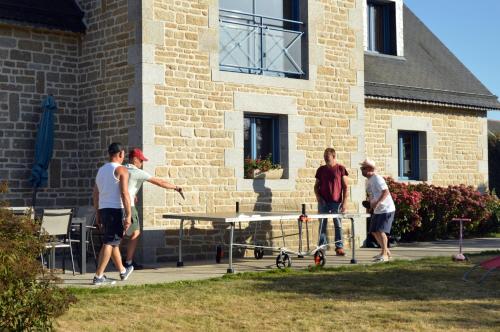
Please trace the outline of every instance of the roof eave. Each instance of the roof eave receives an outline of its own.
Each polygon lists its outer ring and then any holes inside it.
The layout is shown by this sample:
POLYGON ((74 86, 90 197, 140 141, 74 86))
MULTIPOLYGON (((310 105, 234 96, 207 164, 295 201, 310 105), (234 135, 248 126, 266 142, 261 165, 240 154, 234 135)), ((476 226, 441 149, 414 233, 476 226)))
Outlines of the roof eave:
POLYGON ((497 106, 488 107, 468 104, 459 104, 429 100, 409 98, 394 97, 381 95, 371 94, 365 94, 365 99, 368 99, 384 101, 396 102, 412 104, 420 104, 424 105, 446 107, 460 109, 479 110, 483 111, 500 110, 500 103, 497 103, 497 106))

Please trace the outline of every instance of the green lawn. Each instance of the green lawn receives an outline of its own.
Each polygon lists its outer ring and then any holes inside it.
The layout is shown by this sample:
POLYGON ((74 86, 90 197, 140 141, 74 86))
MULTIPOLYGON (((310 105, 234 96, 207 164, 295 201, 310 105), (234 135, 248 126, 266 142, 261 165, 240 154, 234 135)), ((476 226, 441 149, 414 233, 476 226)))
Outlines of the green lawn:
MULTIPOLYGON (((461 280, 463 273, 470 267, 470 263, 454 263, 448 258, 433 258, 416 261, 401 261, 369 266, 352 266, 312 271, 285 271, 273 270, 268 272, 240 274, 212 280, 145 286, 113 287, 96 289, 71 289, 79 301, 63 316, 57 319, 55 326, 58 330, 71 331, 259 331, 332 331, 336 330, 357 331, 421 331, 500 330, 500 272, 492 275, 482 286, 472 282, 466 283, 461 280)), ((487 256, 472 256, 473 261, 483 260, 487 256)))

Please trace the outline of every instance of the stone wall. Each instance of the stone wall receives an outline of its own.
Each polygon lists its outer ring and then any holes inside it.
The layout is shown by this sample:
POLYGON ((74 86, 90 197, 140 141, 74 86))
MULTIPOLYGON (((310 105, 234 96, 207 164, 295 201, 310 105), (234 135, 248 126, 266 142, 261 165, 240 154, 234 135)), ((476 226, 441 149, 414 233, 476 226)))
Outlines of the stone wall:
MULTIPOLYGON (((87 204, 91 204, 91 195, 97 169, 107 160, 107 148, 110 143, 118 141, 127 146, 129 145, 129 131, 136 126, 136 108, 128 102, 130 91, 136 79, 136 73, 134 65, 129 63, 129 49, 137 40, 136 22, 130 19, 130 7, 128 1, 96 0, 94 1, 79 1, 80 5, 85 14, 85 21, 87 25, 87 30, 81 41, 81 52, 79 56, 79 137, 78 142, 79 160, 80 194, 87 204)), ((137 136, 132 144, 138 145, 137 141, 141 138, 137 136)), ((137 4, 138 1, 129 1, 137 4)))
POLYGON ((78 158, 78 105, 79 101, 78 94, 79 69, 78 64, 78 45, 79 35, 29 27, 3 24, 0 27, 0 181, 7 180, 10 190, 5 196, 12 206, 29 206, 32 201, 32 190, 28 181, 33 163, 36 132, 42 111, 40 106, 43 98, 49 94, 53 94, 58 107, 55 117, 55 137, 53 159, 50 167, 48 188, 41 190, 37 196, 37 204, 41 207, 66 206, 76 206, 79 202, 79 192, 75 189, 79 185, 78 158))
MULTIPOLYGON (((143 116, 154 116, 155 120, 143 126, 144 150, 153 152, 166 161, 146 163, 146 170, 184 187, 186 196, 184 202, 176 192, 165 191, 146 184, 144 188, 144 255, 146 260, 162 260, 175 259, 175 246, 165 242, 165 232, 175 237, 178 223, 162 219, 162 213, 233 211, 235 201, 241 202, 242 211, 260 209, 277 211, 299 209, 302 203, 307 204, 309 212, 315 210, 316 206, 313 190, 315 170, 322 164, 324 148, 334 146, 338 152, 338 160, 349 169, 352 200, 348 207, 352 211, 358 211, 363 184, 359 179, 357 163, 364 157, 364 120, 362 1, 349 0, 335 1, 309 1, 308 23, 310 50, 309 81, 283 78, 267 78, 256 75, 229 75, 218 71, 218 1, 143 1, 143 15, 148 19, 143 25, 143 37, 148 33, 149 43, 143 50, 143 58, 152 59, 151 68, 165 74, 155 82, 154 99, 148 113, 143 111, 143 116), (289 117, 289 148, 296 152, 290 155, 288 162, 290 172, 295 174, 287 179, 244 183, 242 168, 243 164, 241 120, 244 111, 253 111, 251 100, 273 100, 276 113, 285 114, 289 117)), ((212 256, 213 252, 206 252, 193 244, 193 252, 212 256)))
POLYGON ((84 35, 18 25, 0 24, 0 140, 1 152, 0 179, 9 181, 10 191, 6 197, 13 206, 30 205, 32 195, 28 180, 33 159, 36 130, 41 114, 40 105, 44 95, 53 94, 58 106, 56 120, 53 158, 49 170, 49 186, 39 191, 37 202, 38 207, 73 207, 91 204, 92 187, 97 169, 107 158, 107 146, 114 141, 140 146, 141 138, 136 132, 136 108, 129 100, 129 95, 140 88, 134 85, 140 72, 136 72, 135 64, 129 60, 136 57, 137 51, 130 48, 138 41, 140 30, 136 28, 135 15, 139 2, 115 1, 80 1, 88 29, 84 35))
POLYGON ((437 185, 464 184, 487 188, 488 174, 487 160, 486 123, 486 112, 484 111, 417 104, 413 104, 371 100, 366 101, 366 146, 367 156, 377 163, 380 174, 397 178, 398 174, 397 165, 397 130, 404 130, 424 132, 426 137, 425 154, 427 159, 423 165, 427 174, 427 181, 437 185))

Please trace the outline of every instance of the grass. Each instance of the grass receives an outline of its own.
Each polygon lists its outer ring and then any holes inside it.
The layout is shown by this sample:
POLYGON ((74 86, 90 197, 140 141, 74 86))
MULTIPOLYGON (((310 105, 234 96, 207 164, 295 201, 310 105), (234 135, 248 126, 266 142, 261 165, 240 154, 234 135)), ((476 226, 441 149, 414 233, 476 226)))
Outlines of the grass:
MULTIPOLYGON (((500 325, 500 273, 494 274, 481 286, 473 282, 465 283, 460 279, 472 263, 454 263, 448 258, 430 258, 417 261, 396 261, 385 264, 366 266, 351 266, 310 271, 284 271, 274 270, 262 273, 248 273, 202 281, 143 286, 114 287, 95 289, 71 289, 79 301, 64 315, 58 318, 55 325, 58 330, 71 331, 112 331, 119 330, 152 331, 328 331, 336 330, 357 331, 478 331, 497 330, 500 325)), ((484 260, 488 255, 470 256, 473 262, 484 260)))
POLYGON ((489 233, 483 236, 483 237, 488 238, 500 238, 500 232, 491 232, 493 233, 489 233))

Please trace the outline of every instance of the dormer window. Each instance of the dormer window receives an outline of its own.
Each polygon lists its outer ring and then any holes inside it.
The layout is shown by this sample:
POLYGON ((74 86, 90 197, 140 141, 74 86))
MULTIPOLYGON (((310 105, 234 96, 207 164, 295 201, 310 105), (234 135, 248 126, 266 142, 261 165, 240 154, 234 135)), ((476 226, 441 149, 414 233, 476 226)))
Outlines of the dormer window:
POLYGON ((395 2, 391 1, 367 0, 367 30, 368 34, 367 47, 369 51, 371 51, 391 55, 397 55, 396 34, 396 9, 395 2))

